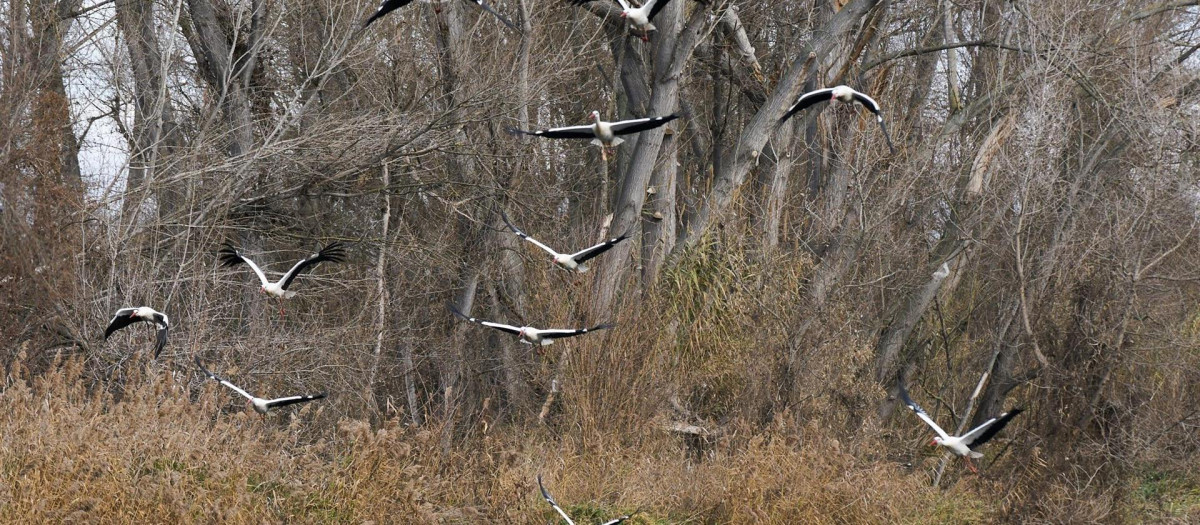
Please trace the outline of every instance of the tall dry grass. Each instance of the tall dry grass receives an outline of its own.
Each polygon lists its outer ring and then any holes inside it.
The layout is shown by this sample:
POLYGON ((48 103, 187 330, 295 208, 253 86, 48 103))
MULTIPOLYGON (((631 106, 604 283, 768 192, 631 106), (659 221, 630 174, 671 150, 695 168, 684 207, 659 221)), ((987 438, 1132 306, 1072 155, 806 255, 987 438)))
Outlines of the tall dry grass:
POLYGON ((35 379, 19 368, 9 370, 0 408, 7 415, 0 424, 0 522, 53 522, 76 521, 132 522, 277 522, 544 523, 553 516, 537 494, 535 475, 542 472, 556 497, 583 521, 640 510, 634 523, 789 523, 918 522, 987 519, 999 506, 980 495, 974 482, 946 491, 931 490, 920 475, 894 463, 862 458, 817 425, 731 433, 723 445, 702 458, 690 458, 683 442, 649 425, 596 434, 540 427, 478 433, 460 446, 443 449, 438 428, 407 428, 391 422, 375 428, 362 421, 344 419, 334 428, 309 428, 304 421, 324 409, 320 403, 263 417, 247 410, 224 410, 230 394, 193 374, 170 374, 152 368, 130 371, 132 386, 118 403, 110 393, 89 393, 78 380, 81 360, 67 359, 35 379))

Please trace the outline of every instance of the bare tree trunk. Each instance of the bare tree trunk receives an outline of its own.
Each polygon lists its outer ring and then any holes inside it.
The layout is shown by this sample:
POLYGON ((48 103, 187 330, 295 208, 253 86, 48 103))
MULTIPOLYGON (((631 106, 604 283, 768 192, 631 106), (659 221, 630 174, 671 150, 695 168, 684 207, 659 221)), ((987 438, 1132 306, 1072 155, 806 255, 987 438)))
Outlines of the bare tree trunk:
MULTIPOLYGON (((697 8, 682 29, 678 22, 682 2, 672 2, 663 8, 656 19, 658 43, 654 59, 654 87, 650 100, 648 114, 667 115, 678 107, 680 80, 689 58, 700 39, 700 29, 705 22, 704 11, 697 8)), ((619 184, 611 230, 617 232, 632 232, 638 223, 646 196, 646 188, 657 159, 666 129, 660 127, 640 133, 629 166, 619 184)), ((592 315, 607 316, 614 302, 619 288, 625 278, 633 243, 625 242, 617 245, 599 262, 593 287, 592 315)))
POLYGON ((218 93, 217 102, 222 111, 228 133, 227 150, 230 157, 239 157, 250 152, 254 146, 255 129, 253 123, 250 90, 250 80, 257 68, 257 56, 262 39, 262 23, 265 7, 262 0, 253 0, 251 4, 251 21, 247 39, 251 44, 245 52, 239 53, 227 35, 233 35, 246 28, 234 27, 240 21, 232 19, 229 10, 235 6, 222 5, 220 10, 209 0, 188 0, 190 24, 184 24, 182 28, 204 77, 218 93))
POLYGON ((647 190, 649 197, 648 209, 643 215, 642 260, 642 275, 641 285, 644 292, 648 291, 656 280, 670 249, 675 244, 676 226, 676 194, 678 166, 678 152, 675 133, 669 133, 664 136, 662 149, 665 153, 661 165, 653 171, 647 190))
POLYGON ((737 190, 745 181, 747 173, 758 161, 759 153, 776 128, 777 122, 792 101, 798 96, 801 85, 800 81, 807 76, 810 63, 822 63, 824 58, 838 46, 876 4, 879 0, 853 0, 834 15, 821 31, 815 33, 812 41, 805 47, 796 51, 797 58, 782 77, 765 103, 746 125, 731 149, 731 153, 725 156, 717 167, 713 186, 704 202, 687 215, 684 226, 684 233, 680 236, 674 251, 697 242, 706 230, 714 217, 724 213, 733 200, 737 190))
POLYGON ((784 207, 788 194, 789 178, 794 165, 795 158, 789 148, 797 125, 804 121, 786 123, 777 131, 771 157, 774 162, 766 192, 760 229, 762 233, 762 247, 765 252, 772 252, 778 247, 784 207))
MULTIPOLYGON (((132 72, 134 99, 134 112, 130 159, 126 182, 126 196, 122 203, 122 215, 126 223, 132 222, 142 199, 136 197, 145 181, 155 182, 157 164, 161 153, 170 153, 178 144, 178 137, 175 131, 177 124, 173 105, 166 92, 166 64, 161 53, 155 19, 153 2, 119 2, 115 4, 117 25, 124 37, 132 72)), ((165 193, 160 194, 159 203, 160 217, 173 210, 178 194, 162 183, 165 193)), ((173 18, 178 19, 181 3, 177 3, 173 11, 173 18)))
MULTIPOLYGON (((384 162, 381 166, 383 189, 380 193, 383 204, 380 231, 380 247, 376 265, 376 293, 378 297, 378 302, 374 330, 376 335, 376 339, 372 355, 372 360, 365 388, 364 398, 368 400, 374 412, 378 412, 378 405, 375 394, 374 389, 380 365, 385 337, 387 313, 387 305, 390 299, 389 294, 389 289, 386 282, 387 272, 387 256, 388 252, 391 214, 390 171, 388 164, 384 162)), ((405 370, 406 385, 410 385, 409 376, 410 371, 405 370)), ((410 403, 410 412, 412 407, 410 403)))

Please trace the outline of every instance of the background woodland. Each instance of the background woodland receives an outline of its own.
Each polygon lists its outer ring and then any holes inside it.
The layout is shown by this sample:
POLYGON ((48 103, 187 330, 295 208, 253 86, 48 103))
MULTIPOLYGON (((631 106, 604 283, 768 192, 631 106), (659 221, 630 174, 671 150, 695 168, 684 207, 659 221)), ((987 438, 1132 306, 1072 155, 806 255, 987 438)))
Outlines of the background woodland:
POLYGON ((1199 2, 932 0, 673 1, 659 14, 649 43, 627 34, 614 2, 498 0, 492 5, 524 29, 515 33, 469 2, 413 3, 358 31, 375 6, 370 0, 0 0, 0 361, 5 367, 0 438, 0 520, 547 522, 553 514, 536 493, 536 473, 582 523, 640 509, 634 523, 1017 522, 1194 522, 1200 519, 1200 296, 1199 2), (893 399, 899 375, 934 418, 952 430, 1018 405, 1027 409, 988 448, 978 477, 926 446, 932 433, 893 399), (683 112, 684 118, 625 142, 606 165, 594 145, 508 136, 505 126, 537 129, 585 123, 591 109, 610 120, 683 112), (276 275, 325 242, 347 242, 349 259, 303 275, 283 316, 246 269, 219 269, 215 252, 228 241, 276 275), (841 83, 878 99, 898 150, 891 155, 872 116, 846 104, 803 112, 778 128, 776 121, 800 92, 841 83), (521 325, 573 327, 613 321, 617 328, 537 349, 450 316, 447 301, 481 318, 521 325), (553 268, 544 254, 503 229, 502 208, 529 234, 559 249, 581 248, 627 230, 632 235, 579 278, 553 268), (259 395, 328 391, 330 398, 262 418, 192 367, 193 356, 259 395), (102 330, 116 308, 143 304, 171 315, 171 342, 155 362, 148 327, 134 327, 103 341, 102 330))

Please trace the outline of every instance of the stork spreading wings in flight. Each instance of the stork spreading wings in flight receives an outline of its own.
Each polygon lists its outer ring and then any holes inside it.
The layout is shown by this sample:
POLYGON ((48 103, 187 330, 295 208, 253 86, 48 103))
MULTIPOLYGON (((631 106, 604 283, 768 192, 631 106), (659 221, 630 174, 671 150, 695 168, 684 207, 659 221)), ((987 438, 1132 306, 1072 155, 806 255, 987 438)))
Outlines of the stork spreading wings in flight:
MULTIPOLYGON (((627 19, 633 28, 641 33, 640 38, 644 41, 649 41, 648 32, 657 30, 652 22, 653 18, 668 4, 670 0, 648 0, 639 7, 633 7, 628 0, 616 0, 621 9, 621 17, 627 19)), ((589 3, 596 0, 570 0, 572 4, 579 5, 589 3)))
POLYGON ((883 133, 890 151, 894 154, 895 150, 892 141, 884 123, 879 104, 869 96, 844 85, 839 85, 834 87, 812 91, 801 95, 797 100, 785 113, 778 122, 782 123, 790 118, 796 113, 819 103, 828 101, 832 102, 839 101, 845 103, 859 103, 874 115, 883 133))
MULTIPOLYGON (((592 124, 533 131, 510 127, 506 129, 510 134, 521 134, 556 139, 590 139, 593 144, 600 145, 605 148, 611 148, 624 142, 621 136, 637 133, 662 126, 678 118, 678 114, 621 121, 607 122, 600 119, 600 112, 593 111, 589 114, 592 124)), ((607 155, 604 148, 601 153, 606 161, 607 155)))
POLYGON ((448 303, 447 305, 454 315, 470 322, 478 324, 512 334, 517 335, 523 343, 534 345, 550 345, 558 339, 577 336, 604 329, 611 328, 612 324, 601 324, 591 328, 571 329, 539 329, 528 326, 520 327, 483 320, 468 316, 452 304, 448 303))
POLYGON ((227 245, 221 249, 219 258, 223 267, 233 267, 244 263, 250 267, 261 281, 261 288, 262 292, 281 299, 288 299, 294 297, 297 293, 287 290, 293 281, 300 273, 321 262, 342 262, 346 256, 341 243, 335 242, 326 246, 314 254, 298 262, 276 282, 270 282, 258 265, 231 246, 227 245))
POLYGON ((583 263, 604 253, 628 237, 627 233, 574 253, 558 253, 546 245, 531 237, 513 225, 505 213, 501 212, 502 218, 508 228, 521 238, 526 240, 550 254, 555 264, 564 269, 579 273, 588 272, 588 267, 583 263))
MULTIPOLYGON (((565 519, 568 525, 576 525, 569 516, 557 503, 549 493, 543 484, 541 475, 538 473, 537 478, 538 485, 543 498, 555 511, 565 519)), ((602 525, 615 525, 630 518, 630 515, 625 515, 603 523, 602 525)))
POLYGON ((292 396, 274 399, 265 399, 254 396, 239 387, 215 374, 206 368, 202 363, 198 357, 195 357, 195 363, 208 377, 222 385, 228 387, 246 398, 255 411, 261 414, 266 414, 270 409, 299 403, 303 403, 319 399, 325 398, 327 394, 323 393, 312 395, 302 395, 292 396))
POLYGON ((902 381, 899 385, 899 391, 902 402, 922 420, 936 432, 937 436, 932 439, 930 446, 939 445, 945 447, 958 456, 963 457, 968 467, 974 472, 979 472, 970 460, 974 458, 982 458, 983 454, 974 450, 992 439, 999 431, 1005 427, 1012 418, 1022 412, 1022 408, 1016 408, 989 419, 983 423, 961 436, 951 436, 932 420, 930 416, 918 405, 911 399, 902 381))
POLYGON ((167 343, 169 324, 168 316, 149 307, 122 308, 117 311, 105 331, 106 341, 112 333, 134 323, 141 321, 152 323, 157 327, 157 338, 154 355, 156 359, 167 343))

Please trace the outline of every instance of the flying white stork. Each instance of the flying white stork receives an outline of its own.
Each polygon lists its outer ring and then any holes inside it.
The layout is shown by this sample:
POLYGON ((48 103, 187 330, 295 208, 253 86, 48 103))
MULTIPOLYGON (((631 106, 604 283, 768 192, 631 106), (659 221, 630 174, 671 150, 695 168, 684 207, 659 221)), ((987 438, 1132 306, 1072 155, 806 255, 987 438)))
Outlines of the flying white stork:
MULTIPOLYGON (((569 516, 556 502, 543 485, 541 474, 537 474, 537 478, 538 486, 545 501, 566 520, 568 525, 576 525, 569 516)), ((602 525, 615 525, 630 518, 630 515, 625 515, 603 523, 602 525)))
POLYGON ((571 329, 539 329, 528 326, 520 327, 487 321, 468 316, 463 313, 451 303, 446 303, 450 310, 457 316, 468 321, 519 336, 521 343, 544 346, 552 344, 557 339, 577 336, 595 331, 613 327, 612 323, 601 324, 591 328, 571 329))
MULTIPOLYGON (((219 252, 219 258, 223 267, 231 267, 245 263, 251 268, 261 281, 261 292, 282 299, 290 299, 297 294, 287 289, 301 272, 320 262, 343 262, 345 255, 341 243, 335 242, 329 244, 322 249, 297 263, 277 281, 273 283, 269 281, 258 265, 248 258, 240 254, 236 249, 229 245, 225 245, 219 252)), ((283 307, 281 302, 281 316, 283 313, 283 307)))
MULTIPOLYGON (((628 0, 615 0, 622 10, 620 16, 628 20, 633 28, 640 32, 640 38, 644 41, 649 41, 648 32, 657 30, 651 20, 671 0, 648 0, 639 7, 633 7, 628 0)), ((595 0, 570 0, 572 4, 579 5, 589 3, 595 0)))
MULTIPOLYGON (((599 111, 592 111, 588 117, 594 122, 589 125, 574 126, 533 131, 523 130, 513 127, 505 128, 511 134, 520 134, 557 139, 591 139, 592 143, 607 148, 613 147, 625 141, 619 136, 633 134, 662 126, 678 118, 679 114, 671 114, 666 116, 641 118, 622 121, 608 122, 601 120, 599 111)), ((607 152, 602 148, 602 155, 607 162, 607 152)))
POLYGON ((142 321, 152 323, 157 326, 157 340, 153 358, 157 358, 167 342, 169 327, 169 321, 168 316, 149 307, 123 308, 118 310, 106 329, 105 334, 106 341, 112 333, 136 322, 142 321))
POLYGON ((895 150, 892 141, 884 123, 879 104, 869 96, 844 85, 839 85, 832 88, 820 89, 803 94, 797 100, 784 114, 778 122, 783 123, 796 113, 818 103, 827 101, 832 102, 839 101, 845 103, 858 102, 874 115, 884 135, 890 151, 894 154, 895 150))
MULTIPOLYGON (((412 2, 414 0, 382 0, 378 10, 374 13, 362 24, 363 30, 376 20, 387 14, 412 2)), ((520 32, 517 26, 512 22, 494 10, 481 0, 467 0, 483 9, 497 18, 502 23, 514 31, 520 32)))
POLYGON ((513 225, 507 215, 502 211, 502 218, 506 225, 519 237, 526 240, 550 254, 555 264, 564 269, 579 273, 587 272, 588 268, 583 263, 604 253, 628 237, 627 233, 574 253, 558 253, 546 245, 531 237, 513 225))
POLYGON ((196 365, 211 379, 233 390, 246 398, 255 411, 261 414, 266 414, 270 409, 288 405, 307 402, 319 399, 325 398, 327 394, 323 393, 312 395, 304 395, 292 396, 274 399, 265 399, 254 396, 228 381, 216 375, 205 367, 197 356, 195 360, 196 365))
POLYGON ((902 381, 899 385, 899 393, 904 404, 937 433, 930 443, 930 446, 939 445, 947 448, 955 454, 963 458, 972 472, 979 472, 971 462, 971 458, 982 458, 983 454, 972 449, 983 445, 990 440, 1002 429, 1006 426, 1011 419, 1024 410, 1020 408, 1012 409, 988 420, 961 436, 951 436, 935 423, 929 415, 909 397, 902 381))

